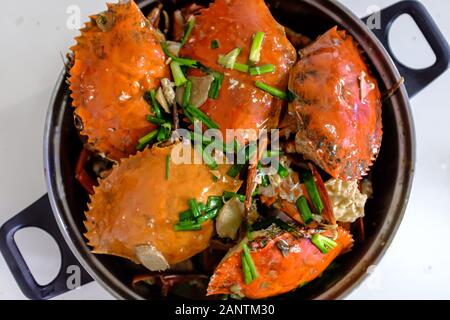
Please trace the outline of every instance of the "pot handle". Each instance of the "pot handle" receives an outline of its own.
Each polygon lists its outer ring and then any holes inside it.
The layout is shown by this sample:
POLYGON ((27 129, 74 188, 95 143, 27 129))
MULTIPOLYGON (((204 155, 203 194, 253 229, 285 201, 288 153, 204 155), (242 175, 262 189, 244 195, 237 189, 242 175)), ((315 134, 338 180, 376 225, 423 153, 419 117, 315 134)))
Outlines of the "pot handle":
POLYGON ((0 250, 4 257, 7 264, 24 295, 31 299, 41 300, 51 298, 76 288, 93 280, 87 272, 80 265, 63 238, 53 214, 48 195, 44 196, 5 223, 0 229, 0 250), (21 229, 28 227, 36 227, 46 231, 52 236, 58 245, 61 253, 61 267, 55 279, 48 284, 42 286, 37 283, 26 263, 14 239, 14 235, 21 229))
MULTIPOLYGON (((381 28, 371 28, 373 32, 379 39, 391 56, 400 73, 405 79, 405 84, 410 97, 414 96, 442 74, 450 67, 450 48, 444 36, 423 4, 414 0, 401 1, 380 11, 381 24, 381 28), (388 36, 393 22, 402 14, 407 14, 411 16, 425 37, 436 56, 436 62, 430 67, 423 69, 413 69, 408 67, 403 64, 395 57, 389 44, 388 36)), ((373 16, 369 16, 362 19, 368 26, 368 21, 373 16)))

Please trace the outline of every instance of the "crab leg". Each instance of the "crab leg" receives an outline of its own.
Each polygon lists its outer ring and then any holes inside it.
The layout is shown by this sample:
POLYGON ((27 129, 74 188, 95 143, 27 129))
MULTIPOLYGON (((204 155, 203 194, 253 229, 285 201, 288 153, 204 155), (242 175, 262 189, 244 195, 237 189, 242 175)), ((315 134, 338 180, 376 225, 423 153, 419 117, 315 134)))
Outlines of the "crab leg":
POLYGON ((86 172, 85 167, 86 164, 89 160, 92 155, 91 151, 86 148, 83 148, 80 153, 77 163, 75 173, 75 177, 77 180, 81 185, 89 194, 93 195, 94 193, 94 187, 96 184, 95 180, 86 172))

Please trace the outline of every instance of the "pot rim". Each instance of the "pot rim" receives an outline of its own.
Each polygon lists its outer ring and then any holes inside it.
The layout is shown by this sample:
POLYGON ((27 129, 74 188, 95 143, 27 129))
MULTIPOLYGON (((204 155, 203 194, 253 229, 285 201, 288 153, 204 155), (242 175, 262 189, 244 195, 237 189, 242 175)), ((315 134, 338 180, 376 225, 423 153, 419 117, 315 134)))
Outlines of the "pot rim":
MULTIPOLYGON (((61 128, 54 125, 54 119, 61 120, 65 110, 60 105, 56 107, 56 102, 61 95, 68 97, 68 90, 63 90, 66 71, 63 70, 58 79, 50 101, 45 123, 44 144, 44 167, 47 188, 52 209, 59 228, 69 247, 80 263, 97 282, 114 296, 119 299, 144 299, 140 295, 133 291, 114 276, 90 251, 81 233, 76 229, 72 218, 72 214, 65 199, 65 193, 62 178, 58 173, 61 171, 58 151, 61 139, 61 128)), ((351 270, 331 287, 314 298, 317 299, 340 299, 344 298, 364 281, 368 275, 366 267, 378 264, 391 244, 404 216, 412 185, 416 156, 415 130, 408 97, 405 86, 403 84, 399 90, 391 99, 396 99, 396 104, 402 106, 399 111, 406 125, 402 129, 407 165, 402 166, 396 180, 402 179, 402 185, 397 201, 391 201, 396 207, 396 215, 391 220, 386 218, 377 234, 385 235, 381 247, 376 240, 371 244, 351 270)), ((377 56, 378 63, 371 59, 372 63, 384 81, 393 85, 400 75, 393 61, 379 40, 359 18, 348 8, 334 0, 302 0, 327 15, 333 17, 339 17, 338 24, 352 25, 352 28, 346 28, 354 37, 356 41, 362 44, 362 37, 366 38, 363 43, 371 42, 373 52, 367 53, 369 57, 377 56)), ((62 121, 56 121, 59 126, 62 121)))

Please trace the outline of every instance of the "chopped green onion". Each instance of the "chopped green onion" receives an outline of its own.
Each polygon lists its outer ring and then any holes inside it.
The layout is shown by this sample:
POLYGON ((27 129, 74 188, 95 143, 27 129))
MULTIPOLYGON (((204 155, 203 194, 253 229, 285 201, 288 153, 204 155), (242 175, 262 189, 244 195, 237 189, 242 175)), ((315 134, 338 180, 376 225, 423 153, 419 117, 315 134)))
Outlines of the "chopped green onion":
POLYGON ((165 174, 166 180, 169 180, 170 176, 170 165, 171 159, 170 155, 167 155, 166 158, 166 176, 165 174))
POLYGON ((205 212, 206 210, 206 205, 203 203, 198 203, 199 208, 201 212, 205 212))
POLYGON ((275 69, 274 65, 270 64, 267 64, 267 65, 252 67, 249 69, 250 75, 255 76, 264 74, 269 73, 271 73, 275 71, 275 69))
POLYGON ((278 173, 278 174, 282 179, 286 178, 289 174, 288 168, 287 170, 283 165, 279 164, 278 173))
POLYGON ((218 98, 219 92, 223 82, 224 76, 224 75, 218 72, 213 72, 212 74, 214 78, 213 82, 212 83, 208 94, 209 98, 216 99, 218 98))
POLYGON ((179 63, 175 61, 170 62, 170 66, 175 84, 177 87, 184 85, 187 81, 187 80, 182 71, 179 63))
POLYGON ((254 36, 250 52, 249 59, 250 63, 255 64, 257 64, 260 60, 260 55, 262 47, 263 39, 264 41, 265 33, 263 32, 257 32, 254 36))
POLYGON ((198 203, 196 199, 190 199, 188 202, 188 204, 192 213, 193 217, 196 218, 200 216, 201 215, 201 211, 199 207, 198 203))
POLYGON ((179 220, 182 221, 187 221, 192 219, 193 218, 191 210, 187 210, 179 214, 179 220))
POLYGON ((241 72, 246 73, 249 71, 249 67, 248 65, 235 62, 233 66, 233 70, 234 69, 241 72))
POLYGON ((215 39, 211 41, 211 49, 215 49, 219 48, 219 44, 218 40, 215 39))
POLYGON ((243 252, 241 255, 242 267, 244 279, 245 284, 249 284, 253 281, 252 276, 249 265, 245 256, 243 252))
POLYGON ((264 187, 268 187, 270 185, 270 181, 268 176, 267 175, 263 175, 262 177, 262 181, 261 185, 264 187))
POLYGON ((197 223, 201 224, 209 220, 212 220, 218 215, 220 208, 216 208, 208 211, 203 215, 197 218, 197 223))
POLYGON ((227 171, 227 175, 233 178, 236 178, 238 176, 245 166, 244 164, 235 164, 227 171))
POLYGON ((195 118, 199 120, 205 124, 209 129, 219 129, 219 126, 211 119, 204 113, 199 109, 190 105, 188 105, 185 109, 195 118))
POLYGON ((312 243, 324 254, 328 253, 329 249, 333 249, 337 246, 336 242, 329 238, 316 233, 311 238, 312 243))
POLYGON ((181 58, 176 56, 169 51, 168 46, 166 42, 162 42, 161 45, 162 48, 164 52, 171 60, 176 62, 180 64, 181 65, 186 66, 192 68, 198 68, 198 61, 192 59, 186 58, 181 58))
POLYGON ((299 197, 296 203, 296 205, 299 211, 303 221, 305 225, 306 225, 310 224, 313 220, 312 212, 311 211, 308 204, 307 200, 304 196, 300 196, 302 197, 299 197))
POLYGON ((185 85, 185 89, 184 91, 182 105, 183 107, 187 107, 189 105, 190 97, 191 97, 192 83, 190 80, 188 80, 185 85))
POLYGON ((239 48, 235 48, 227 54, 225 55, 219 55, 218 62, 218 63, 224 67, 229 69, 233 69, 234 66, 237 58, 239 55, 241 51, 241 49, 239 48))
POLYGON ((207 211, 221 207, 223 204, 222 197, 218 196, 209 196, 207 202, 206 207, 206 211, 207 211))
POLYGON ((227 201, 235 197, 241 202, 245 202, 245 195, 242 195, 234 192, 224 191, 223 196, 224 200, 227 201))
POLYGON ((283 151, 279 150, 268 150, 263 153, 263 157, 261 158, 271 158, 276 156, 280 156, 283 155, 283 151))
POLYGON ((171 134, 171 123, 165 122, 167 123, 162 124, 159 129, 158 132, 157 138, 158 142, 160 142, 165 141, 169 139, 171 134))
POLYGON ((245 259, 249 266, 252 278, 252 280, 255 280, 258 276, 258 275, 253 259, 252 259, 250 251, 247 245, 248 244, 243 244, 242 246, 245 259))
POLYGON ((187 24, 187 28, 184 35, 183 36, 181 40, 181 46, 183 46, 186 42, 189 36, 193 29, 195 22, 196 21, 192 18, 188 20, 187 24))
POLYGON ((148 115, 147 117, 147 121, 148 121, 156 125, 161 125, 165 123, 167 121, 164 119, 158 118, 152 115, 148 115))
POLYGON ((162 117, 160 105, 156 99, 156 91, 154 90, 149 90, 151 91, 147 91, 144 95, 144 100, 151 106, 154 113, 156 117, 157 118, 161 119, 162 117))
POLYGON ((194 223, 185 225, 181 224, 181 226, 178 222, 178 224, 174 225, 174 230, 177 231, 194 231, 201 230, 201 225, 199 224, 194 223))
POLYGON ((154 130, 140 139, 138 140, 138 144, 136 147, 136 149, 140 151, 144 149, 154 138, 156 138, 158 134, 158 130, 154 130))
POLYGON ((317 214, 321 214, 324 207, 323 203, 321 199, 313 176, 309 173, 304 175, 303 175, 305 186, 307 190, 310 197, 311 201, 313 204, 317 214))
POLYGON ((255 83, 256 87, 260 88, 261 90, 265 91, 275 97, 286 101, 287 97, 286 93, 276 88, 270 86, 260 81, 256 81, 255 83))
POLYGON ((206 152, 201 144, 198 144, 194 147, 196 147, 198 152, 202 155, 203 159, 207 165, 208 165, 211 170, 216 170, 218 167, 218 165, 214 158, 208 153, 206 152))

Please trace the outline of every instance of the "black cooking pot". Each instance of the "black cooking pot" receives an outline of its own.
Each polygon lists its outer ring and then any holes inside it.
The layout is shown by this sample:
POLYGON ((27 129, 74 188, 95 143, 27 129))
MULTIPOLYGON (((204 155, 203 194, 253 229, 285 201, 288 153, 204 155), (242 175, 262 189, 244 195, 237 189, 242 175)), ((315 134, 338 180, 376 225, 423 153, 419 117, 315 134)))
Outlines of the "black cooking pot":
MULTIPOLYGON (((374 198, 366 206, 366 241, 356 246, 352 252, 339 258, 335 268, 327 272, 326 276, 293 293, 283 296, 287 298, 328 299, 342 298, 363 280, 369 266, 377 264, 392 240, 401 221, 408 201, 414 171, 415 153, 414 125, 411 116, 408 94, 412 97, 448 69, 450 58, 450 49, 445 39, 422 4, 415 1, 403 1, 381 11, 381 29, 371 30, 349 10, 335 1, 325 0, 268 1, 276 19, 295 30, 314 38, 335 25, 347 30, 361 46, 374 73, 378 78, 381 90, 391 88, 400 78, 400 74, 406 78, 406 83, 383 106, 384 137, 380 155, 372 171, 373 175, 374 198), (409 14, 415 21, 427 39, 437 58, 435 65, 423 70, 413 70, 403 65, 392 55, 388 40, 389 27, 397 17, 404 13, 409 14)), ((132 276, 143 269, 127 260, 111 256, 92 254, 83 237, 84 229, 83 222, 87 199, 86 194, 75 180, 74 175, 76 160, 82 146, 74 126, 68 87, 63 73, 59 79, 49 109, 44 140, 45 172, 49 193, 3 225, 0 232, 0 248, 18 284, 26 296, 33 299, 46 299, 68 291, 67 278, 73 270, 73 265, 81 267, 81 284, 96 280, 117 298, 132 299, 154 298, 151 292, 131 286, 132 276), (62 254, 62 264, 60 272, 52 282, 44 286, 37 285, 14 241, 14 234, 23 227, 39 227, 50 233, 58 243, 62 254)), ((147 12, 152 1, 140 1, 141 8, 147 12)))

